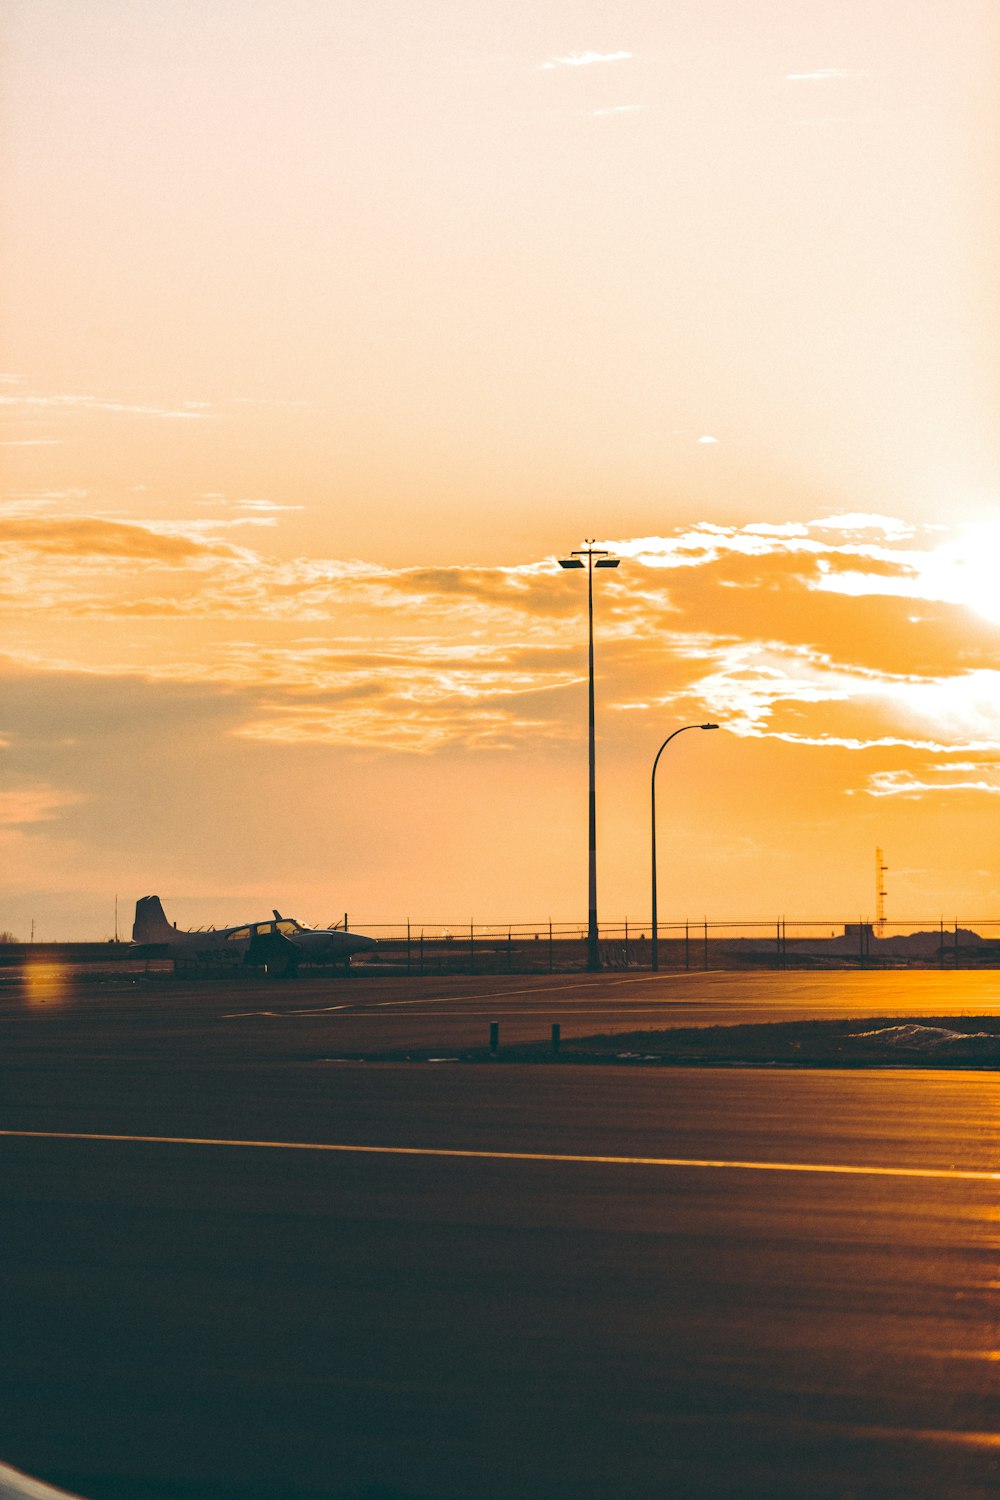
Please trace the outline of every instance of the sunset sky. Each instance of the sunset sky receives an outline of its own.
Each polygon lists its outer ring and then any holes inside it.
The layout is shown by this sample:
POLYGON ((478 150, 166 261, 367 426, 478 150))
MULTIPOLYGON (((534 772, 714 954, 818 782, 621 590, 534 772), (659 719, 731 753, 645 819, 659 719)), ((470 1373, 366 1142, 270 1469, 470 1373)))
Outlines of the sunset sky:
POLYGON ((997 8, 993 0, 268 0, 9 0, 1 58, 3 235, 0 640, 0 927, 49 939, 109 936, 117 893, 127 932, 135 897, 156 891, 180 926, 236 922, 279 907, 307 921, 426 922, 586 920, 586 581, 555 562, 590 536, 624 560, 596 579, 600 914, 605 921, 649 919, 649 768, 660 742, 679 724, 717 719, 722 733, 680 737, 659 769, 661 918, 856 917, 873 912, 875 845, 886 850, 890 918, 1000 917, 1000 407, 997 8))

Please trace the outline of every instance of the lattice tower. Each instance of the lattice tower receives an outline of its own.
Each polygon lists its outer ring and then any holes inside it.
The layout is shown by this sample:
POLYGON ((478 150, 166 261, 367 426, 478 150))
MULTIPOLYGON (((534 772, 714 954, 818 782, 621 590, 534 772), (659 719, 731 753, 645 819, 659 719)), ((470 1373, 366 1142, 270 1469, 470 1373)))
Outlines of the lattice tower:
POLYGON ((885 920, 885 901, 887 893, 884 884, 884 877, 888 870, 888 866, 884 862, 883 850, 877 847, 875 856, 876 864, 875 874, 876 906, 875 935, 879 938, 884 937, 885 920))

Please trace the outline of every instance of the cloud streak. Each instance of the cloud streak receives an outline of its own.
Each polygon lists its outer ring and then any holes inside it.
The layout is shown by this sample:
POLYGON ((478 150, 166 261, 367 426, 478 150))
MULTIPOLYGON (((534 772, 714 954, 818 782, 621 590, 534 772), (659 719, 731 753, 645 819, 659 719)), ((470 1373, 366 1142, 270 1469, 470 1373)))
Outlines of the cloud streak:
MULTIPOLYGON (((389 568, 357 560, 273 558, 214 536, 215 523, 199 521, 160 526, 96 518, 54 519, 28 515, 6 526, 3 612, 29 630, 31 620, 123 621, 160 619, 176 644, 159 654, 128 641, 114 670, 153 680, 202 683, 259 696, 237 733, 278 743, 332 743, 428 750, 454 745, 495 747, 578 734, 573 695, 581 680, 581 588, 549 558, 508 568, 459 565, 389 568), (211 649, 195 645, 197 622, 211 631, 211 649), (372 648, 392 629, 392 650, 372 648), (276 633, 297 632, 292 644, 279 645, 276 633)), ((636 722, 647 712, 690 713, 719 720, 740 738, 859 752, 932 756, 1000 753, 1000 677, 993 669, 997 630, 985 616, 973 625, 964 596, 971 565, 991 584, 1000 550, 985 555, 983 535, 931 537, 883 515, 845 514, 812 520, 731 527, 705 523, 658 536, 608 540, 626 566, 602 579, 597 599, 603 702, 636 722)), ((51 664, 85 670, 69 644, 51 664)))
POLYGON ((606 53, 587 50, 549 58, 541 66, 542 70, 552 70, 564 68, 576 68, 587 67, 631 60, 633 56, 631 52, 624 50, 606 53))
POLYGON ((13 413, 24 412, 51 411, 93 413, 106 413, 163 419, 200 421, 208 419, 211 415, 206 403, 196 402, 183 403, 180 407, 164 407, 134 403, 82 393, 63 393, 47 395, 21 393, 17 394, 0 394, 0 407, 13 413))
POLYGON ((182 534, 156 530, 148 526, 93 518, 61 519, 15 517, 5 520, 0 538, 0 550, 10 557, 63 556, 74 559, 78 569, 86 570, 88 558, 107 557, 170 563, 189 563, 217 555, 215 549, 182 534))
POLYGON ((33 786, 12 790, 0 791, 0 827, 17 827, 56 820, 65 807, 77 805, 88 799, 78 793, 49 786, 33 786))

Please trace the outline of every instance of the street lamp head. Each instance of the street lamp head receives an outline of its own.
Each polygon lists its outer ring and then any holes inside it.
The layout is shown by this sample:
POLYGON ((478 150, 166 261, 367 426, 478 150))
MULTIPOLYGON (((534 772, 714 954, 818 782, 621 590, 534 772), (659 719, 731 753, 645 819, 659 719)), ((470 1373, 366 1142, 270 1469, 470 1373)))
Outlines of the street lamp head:
POLYGON ((718 724, 712 723, 706 723, 699 726, 702 730, 714 730, 720 727, 718 724))
POLYGON ((582 560, 575 558, 570 558, 566 559, 558 559, 560 567, 567 569, 583 568, 585 566, 582 560))
POLYGON ((616 558, 598 558, 595 563, 595 567, 600 568, 617 568, 620 563, 620 559, 616 558))

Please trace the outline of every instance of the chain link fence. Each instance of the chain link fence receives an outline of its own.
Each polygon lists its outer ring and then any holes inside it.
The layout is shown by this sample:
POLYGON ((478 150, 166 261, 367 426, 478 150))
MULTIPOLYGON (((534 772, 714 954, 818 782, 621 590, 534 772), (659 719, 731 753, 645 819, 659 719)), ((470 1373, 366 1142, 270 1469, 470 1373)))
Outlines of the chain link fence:
MULTIPOLYGON (((662 970, 722 969, 1000 967, 1000 918, 971 921, 941 918, 877 923, 861 916, 853 921, 785 919, 739 921, 691 920, 658 923, 658 967, 662 970)), ((354 959, 354 968, 414 975, 454 973, 472 974, 569 972, 587 968, 587 925, 582 923, 546 921, 532 923, 352 922, 352 928, 378 938, 378 948, 354 959)), ((599 950, 603 969, 640 970, 653 968, 652 923, 624 920, 601 924, 599 950)))

